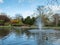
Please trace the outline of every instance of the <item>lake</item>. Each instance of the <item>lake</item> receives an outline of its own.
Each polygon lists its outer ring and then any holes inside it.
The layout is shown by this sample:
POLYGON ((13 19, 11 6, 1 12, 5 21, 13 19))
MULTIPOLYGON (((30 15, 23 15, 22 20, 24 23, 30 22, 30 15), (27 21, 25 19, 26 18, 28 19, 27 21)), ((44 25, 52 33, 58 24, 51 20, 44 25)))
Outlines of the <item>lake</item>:
POLYGON ((44 30, 44 28, 41 32, 39 29, 33 29, 27 30, 19 29, 21 30, 15 29, 17 30, 13 29, 9 30, 11 29, 1 29, 0 32, 0 45, 60 45, 60 31, 59 30, 47 29, 44 30))

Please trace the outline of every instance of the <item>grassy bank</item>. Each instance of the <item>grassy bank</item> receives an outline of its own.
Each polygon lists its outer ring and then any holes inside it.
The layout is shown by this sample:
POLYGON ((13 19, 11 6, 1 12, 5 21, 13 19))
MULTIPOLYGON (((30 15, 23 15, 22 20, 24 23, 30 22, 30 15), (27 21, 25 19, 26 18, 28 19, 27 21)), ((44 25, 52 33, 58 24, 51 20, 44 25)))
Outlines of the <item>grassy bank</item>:
MULTIPOLYGON (((42 27, 40 27, 39 27, 32 25, 34 26, 0 26, 0 29, 13 29, 11 28, 18 29, 37 29, 42 27)), ((43 27, 41 28, 44 29, 56 29, 60 30, 60 27, 43 27)))
POLYGON ((13 27, 11 26, 0 26, 0 29, 11 29, 13 27))
POLYGON ((60 27, 42 27, 42 29, 56 29, 60 30, 60 27))

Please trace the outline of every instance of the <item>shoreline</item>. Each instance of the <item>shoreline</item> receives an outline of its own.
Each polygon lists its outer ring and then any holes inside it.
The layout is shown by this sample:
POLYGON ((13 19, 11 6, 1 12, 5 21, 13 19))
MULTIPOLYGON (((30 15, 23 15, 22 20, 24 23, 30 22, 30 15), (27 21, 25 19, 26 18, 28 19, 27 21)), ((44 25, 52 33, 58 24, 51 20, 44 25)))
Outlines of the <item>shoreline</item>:
POLYGON ((38 28, 45 29, 59 29, 60 31, 60 27, 44 27, 32 26, 0 26, 0 28, 19 28, 24 29, 22 28, 26 29, 24 28, 29 29, 40 29, 38 28))

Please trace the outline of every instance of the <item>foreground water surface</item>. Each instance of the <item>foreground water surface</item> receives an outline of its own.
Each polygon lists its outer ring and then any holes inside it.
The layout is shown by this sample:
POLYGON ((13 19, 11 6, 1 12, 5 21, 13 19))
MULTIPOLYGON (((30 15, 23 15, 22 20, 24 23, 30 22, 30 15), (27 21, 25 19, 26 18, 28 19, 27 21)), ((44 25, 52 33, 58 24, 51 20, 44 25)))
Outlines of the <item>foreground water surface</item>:
POLYGON ((60 31, 58 29, 57 31, 52 29, 48 29, 44 30, 43 28, 42 30, 36 29, 27 30, 19 29, 10 29, 12 30, 4 29, 0 29, 0 45, 60 45, 60 31))

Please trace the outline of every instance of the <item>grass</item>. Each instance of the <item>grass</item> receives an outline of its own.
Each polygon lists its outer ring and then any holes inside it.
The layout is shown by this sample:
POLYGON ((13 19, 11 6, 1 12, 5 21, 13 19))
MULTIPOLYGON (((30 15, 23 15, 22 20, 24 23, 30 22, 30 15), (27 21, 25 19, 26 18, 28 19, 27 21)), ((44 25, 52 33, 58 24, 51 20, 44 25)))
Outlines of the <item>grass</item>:
POLYGON ((0 26, 0 30, 3 29, 11 29, 13 27, 11 26, 0 26))

